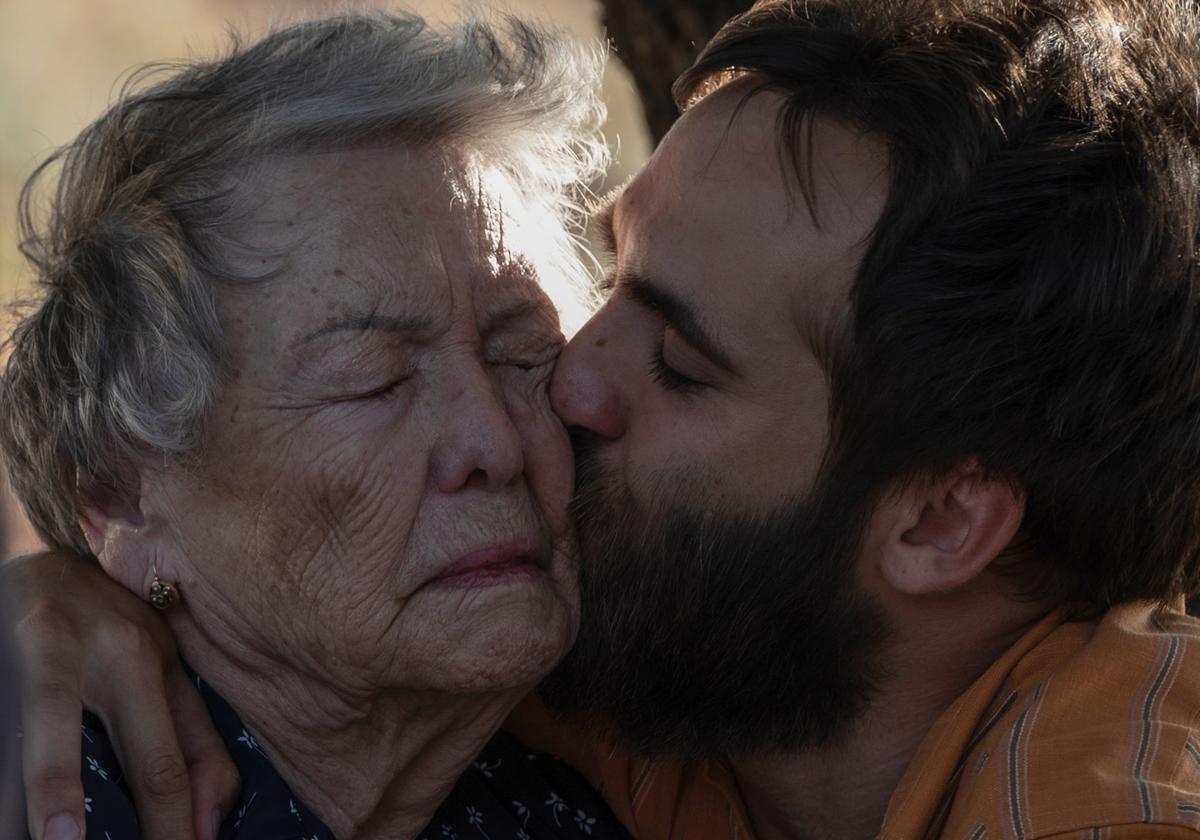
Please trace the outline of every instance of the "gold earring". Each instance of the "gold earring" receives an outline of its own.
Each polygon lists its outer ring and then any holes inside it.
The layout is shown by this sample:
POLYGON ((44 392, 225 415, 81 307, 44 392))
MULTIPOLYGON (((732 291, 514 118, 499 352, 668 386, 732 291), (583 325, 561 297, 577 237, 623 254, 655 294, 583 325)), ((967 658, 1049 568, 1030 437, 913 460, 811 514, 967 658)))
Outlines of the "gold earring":
POLYGON ((152 565, 153 579, 150 585, 149 602, 156 608, 160 610, 166 610, 176 604, 179 598, 178 591, 174 584, 162 581, 158 575, 156 570, 152 565))

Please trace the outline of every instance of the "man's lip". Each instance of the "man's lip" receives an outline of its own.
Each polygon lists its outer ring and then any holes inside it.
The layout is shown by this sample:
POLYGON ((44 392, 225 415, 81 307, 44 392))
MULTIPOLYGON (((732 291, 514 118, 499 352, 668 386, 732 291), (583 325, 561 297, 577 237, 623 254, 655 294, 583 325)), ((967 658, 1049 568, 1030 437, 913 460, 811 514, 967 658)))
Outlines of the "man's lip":
POLYGON ((490 572, 500 572, 508 568, 515 568, 523 566, 539 566, 535 541, 524 539, 516 539, 474 550, 464 555, 434 577, 432 582, 490 572))

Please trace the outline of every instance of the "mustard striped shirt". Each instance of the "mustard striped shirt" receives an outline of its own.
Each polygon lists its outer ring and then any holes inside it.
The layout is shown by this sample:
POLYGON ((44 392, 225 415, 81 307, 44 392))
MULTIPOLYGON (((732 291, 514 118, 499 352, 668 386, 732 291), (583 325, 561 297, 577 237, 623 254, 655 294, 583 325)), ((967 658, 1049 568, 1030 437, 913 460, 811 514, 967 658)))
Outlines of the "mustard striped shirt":
MULTIPOLYGON (((920 745, 891 799, 878 840, 1035 840, 1200 838, 1200 621, 1179 611, 1142 604, 1117 607, 1095 622, 1064 622, 1059 615, 1046 618, 1016 643, 940 716, 920 745)), ((584 772, 635 836, 649 840, 750 840, 752 834, 731 775, 719 762, 687 766, 635 757, 604 740, 551 718, 535 701, 529 701, 516 712, 509 726, 530 746, 557 754, 584 772)))

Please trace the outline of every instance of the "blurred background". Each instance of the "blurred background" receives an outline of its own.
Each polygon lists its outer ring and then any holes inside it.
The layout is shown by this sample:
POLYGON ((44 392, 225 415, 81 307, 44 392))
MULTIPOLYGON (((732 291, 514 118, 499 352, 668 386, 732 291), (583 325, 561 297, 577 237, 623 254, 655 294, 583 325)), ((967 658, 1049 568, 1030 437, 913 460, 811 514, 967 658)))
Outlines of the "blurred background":
MULTIPOLYGON (((5 306, 32 293, 31 277, 18 252, 15 209, 21 184, 39 162, 56 147, 69 141, 111 103, 127 70, 146 62, 213 55, 225 44, 229 26, 249 37, 267 30, 273 22, 347 8, 410 8, 433 20, 449 18, 468 8, 515 12, 563 28, 582 38, 606 38, 613 51, 603 90, 610 111, 605 133, 614 150, 614 164, 600 189, 620 183, 637 170, 676 116, 669 85, 723 21, 749 5, 749 0, 509 0, 502 2, 447 3, 434 0, 373 0, 37 0, 0 0, 0 300, 5 306)), ((38 541, 0 478, 0 560, 38 547, 38 541)), ((7 338, 10 320, 0 319, 0 334, 7 338)))

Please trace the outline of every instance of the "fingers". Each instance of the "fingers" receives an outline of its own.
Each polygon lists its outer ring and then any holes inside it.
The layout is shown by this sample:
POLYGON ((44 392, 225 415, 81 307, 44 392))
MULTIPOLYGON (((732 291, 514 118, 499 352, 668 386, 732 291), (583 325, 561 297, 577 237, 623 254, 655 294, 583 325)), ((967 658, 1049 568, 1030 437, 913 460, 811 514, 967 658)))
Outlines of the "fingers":
POLYGON ((84 797, 81 779, 81 728, 82 706, 78 674, 80 666, 72 628, 61 616, 44 607, 29 613, 14 628, 24 670, 22 698, 22 760, 26 791, 29 830, 35 840, 79 840, 84 836, 84 797))
POLYGON ((241 784, 240 776, 212 722, 208 710, 191 679, 179 664, 168 667, 166 678, 167 694, 176 732, 190 772, 196 836, 216 840, 216 830, 221 818, 235 807, 241 784))
POLYGON ((18 648, 26 668, 23 751, 30 826, 35 840, 60 840, 44 832, 47 820, 59 813, 78 838, 83 836, 84 814, 80 759, 81 705, 86 704, 103 719, 135 799, 146 840, 206 840, 212 836, 212 807, 232 807, 239 782, 207 721, 207 713, 194 691, 182 691, 186 678, 179 665, 171 632, 154 610, 110 580, 94 562, 65 553, 48 553, 7 562, 0 567, 6 588, 14 597, 18 648), (197 789, 206 817, 195 817, 189 763, 198 766, 197 789), (186 751, 177 736, 175 715, 168 706, 168 695, 183 702, 179 718, 186 751))
POLYGON ((162 660, 155 640, 150 632, 132 625, 123 625, 108 630, 120 638, 107 640, 100 645, 125 650, 126 656, 109 678, 107 687, 94 684, 93 691, 132 793, 145 840, 209 840, 209 831, 196 835, 188 765, 176 734, 174 722, 169 707, 162 660))

